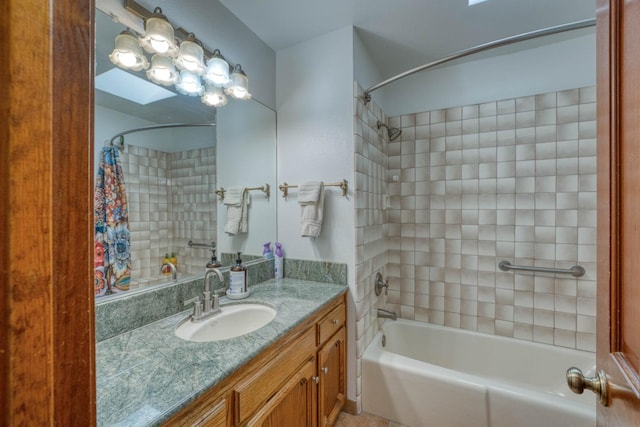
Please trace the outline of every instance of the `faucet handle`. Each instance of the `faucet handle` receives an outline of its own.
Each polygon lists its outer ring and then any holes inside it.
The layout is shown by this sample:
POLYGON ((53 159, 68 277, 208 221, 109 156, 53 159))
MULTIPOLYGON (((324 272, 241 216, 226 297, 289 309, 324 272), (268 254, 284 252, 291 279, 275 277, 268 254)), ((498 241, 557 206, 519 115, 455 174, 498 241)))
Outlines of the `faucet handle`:
POLYGON ((202 316, 202 303, 200 300, 199 295, 195 297, 184 301, 184 306, 188 306, 188 305, 193 303, 194 305, 194 311, 192 317, 193 320, 197 320, 201 318, 202 316))
POLYGON ((388 295, 388 280, 383 280, 383 275, 379 272, 378 272, 375 277, 375 283, 374 281, 375 290, 375 294, 376 296, 380 296, 382 292, 382 288, 386 289, 385 290, 385 295, 388 295))
POLYGON ((189 305, 189 304, 196 303, 200 301, 200 297, 198 296, 196 296, 192 298, 187 300, 183 300, 185 301, 183 302, 185 307, 189 305))
POLYGON ((213 292, 213 305, 211 311, 215 311, 219 310, 219 298, 225 294, 227 290, 223 289, 218 289, 213 292))

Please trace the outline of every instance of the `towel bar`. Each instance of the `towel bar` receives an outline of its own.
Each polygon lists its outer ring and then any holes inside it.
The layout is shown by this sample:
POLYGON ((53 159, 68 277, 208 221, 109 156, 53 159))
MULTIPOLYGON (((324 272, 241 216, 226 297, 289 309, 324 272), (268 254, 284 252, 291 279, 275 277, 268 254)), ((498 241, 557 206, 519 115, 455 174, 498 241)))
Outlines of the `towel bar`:
MULTIPOLYGON (((348 191, 348 182, 345 178, 341 182, 333 183, 324 183, 323 186, 326 187, 337 187, 341 188, 342 192, 342 196, 346 196, 348 191)), ((284 198, 288 197, 288 188, 298 188, 300 185, 291 185, 286 183, 279 186, 281 192, 282 190, 284 198)))
POLYGON ((518 271, 526 271, 539 272, 559 274, 569 274, 575 277, 580 277, 585 274, 585 270, 582 266, 578 265, 573 266, 569 269, 563 269, 542 267, 528 266, 512 265, 509 261, 503 260, 498 265, 501 271, 507 271, 511 270, 518 271))
MULTIPOLYGON (((265 193, 265 196, 267 199, 270 198, 270 186, 269 184, 265 184, 264 186, 248 188, 245 190, 250 191, 255 190, 259 190, 265 193)), ((220 202, 224 200, 224 194, 226 191, 222 186, 221 188, 215 191, 216 195, 220 198, 220 202)))

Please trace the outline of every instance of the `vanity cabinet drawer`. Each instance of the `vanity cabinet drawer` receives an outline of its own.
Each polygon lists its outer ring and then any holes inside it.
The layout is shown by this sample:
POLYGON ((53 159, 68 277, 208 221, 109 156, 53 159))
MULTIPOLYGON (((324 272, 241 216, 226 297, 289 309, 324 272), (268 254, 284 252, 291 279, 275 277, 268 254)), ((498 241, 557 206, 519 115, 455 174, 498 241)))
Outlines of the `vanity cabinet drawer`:
POLYGON ((227 427, 229 423, 227 408, 227 401, 225 398, 214 400, 206 398, 196 404, 189 407, 187 411, 182 411, 179 415, 173 418, 167 425, 175 426, 194 427, 227 427))
POLYGON ((302 336, 286 345, 286 349, 260 369, 242 381, 234 388, 236 411, 238 424, 242 424, 258 409, 277 392, 297 368, 315 356, 315 334, 311 327, 302 336))
POLYGON ((346 318, 345 302, 341 302, 338 306, 320 320, 317 324, 317 340, 316 345, 321 345, 345 324, 346 318))
POLYGON ((214 427, 227 427, 227 421, 226 402, 227 401, 223 400, 213 408, 209 412, 204 414, 198 421, 195 425, 199 426, 214 427))

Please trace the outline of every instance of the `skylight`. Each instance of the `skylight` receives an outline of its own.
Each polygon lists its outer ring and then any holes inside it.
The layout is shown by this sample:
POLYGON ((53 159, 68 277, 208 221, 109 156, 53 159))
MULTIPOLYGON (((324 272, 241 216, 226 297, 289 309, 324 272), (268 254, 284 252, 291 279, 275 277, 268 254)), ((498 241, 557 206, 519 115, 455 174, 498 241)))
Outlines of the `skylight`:
POLYGON ((137 103, 141 105, 145 105, 160 100, 176 96, 174 92, 170 91, 139 77, 117 68, 114 68, 95 77, 95 86, 96 88, 114 95, 137 103))
POLYGON ((468 0, 468 5, 470 6, 475 5, 486 1, 488 0, 468 0))

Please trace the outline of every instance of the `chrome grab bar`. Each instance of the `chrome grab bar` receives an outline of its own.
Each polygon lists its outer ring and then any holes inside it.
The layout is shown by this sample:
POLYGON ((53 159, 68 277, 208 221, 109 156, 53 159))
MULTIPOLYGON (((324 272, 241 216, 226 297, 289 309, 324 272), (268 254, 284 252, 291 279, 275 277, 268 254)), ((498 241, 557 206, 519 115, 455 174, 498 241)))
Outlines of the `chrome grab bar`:
POLYGON ((191 240, 190 239, 187 243, 188 246, 191 247, 206 247, 215 249, 216 248, 216 244, 213 240, 211 243, 198 243, 194 242, 191 240))
POLYGON ((499 269, 503 271, 507 271, 511 270, 518 271, 527 271, 548 273, 561 274, 569 274, 575 277, 580 277, 585 274, 585 270, 582 266, 578 265, 574 265, 569 269, 563 269, 542 267, 528 266, 512 265, 509 261, 503 260, 498 265, 499 269))

